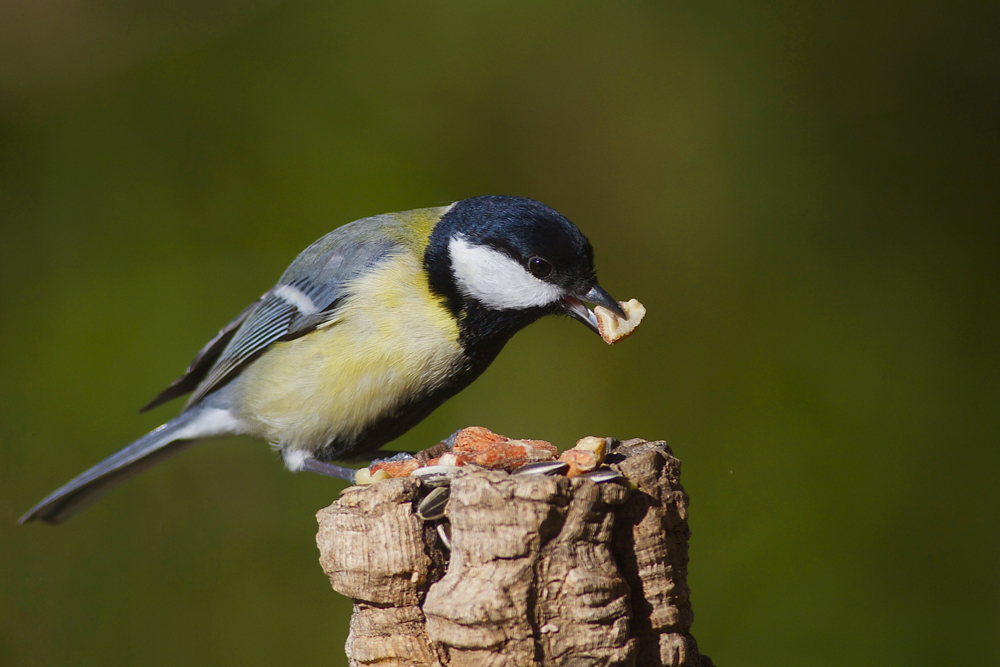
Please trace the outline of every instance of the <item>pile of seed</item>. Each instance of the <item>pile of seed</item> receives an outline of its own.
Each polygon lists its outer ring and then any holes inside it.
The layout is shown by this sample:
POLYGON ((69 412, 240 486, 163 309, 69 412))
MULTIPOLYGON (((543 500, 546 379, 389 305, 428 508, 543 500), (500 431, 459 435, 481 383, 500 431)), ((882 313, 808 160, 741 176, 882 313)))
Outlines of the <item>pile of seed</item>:
MULTIPOLYGON (((590 436, 580 439, 573 448, 560 454, 555 446, 548 442, 540 440, 513 439, 493 432, 483 427, 474 426, 460 430, 447 440, 447 451, 423 462, 419 456, 406 453, 372 463, 368 468, 357 470, 355 484, 371 484, 388 478, 416 476, 429 485, 440 485, 461 468, 467 465, 522 474, 563 474, 569 477, 584 475, 601 477, 601 467, 609 450, 613 445, 615 439, 590 436)), ((609 469, 603 476, 618 475, 609 469)))

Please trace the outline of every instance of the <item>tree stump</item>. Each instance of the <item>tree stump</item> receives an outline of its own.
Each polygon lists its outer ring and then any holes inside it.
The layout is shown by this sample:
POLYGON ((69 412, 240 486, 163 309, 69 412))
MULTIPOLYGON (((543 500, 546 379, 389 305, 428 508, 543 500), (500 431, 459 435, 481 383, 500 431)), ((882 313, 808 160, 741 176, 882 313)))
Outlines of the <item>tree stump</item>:
POLYGON ((469 466, 452 478, 446 518, 428 522, 417 516, 416 505, 428 491, 416 477, 395 478, 364 487, 348 487, 337 501, 318 513, 320 562, 336 591, 355 600, 346 649, 350 666, 409 667, 676 666, 711 667, 710 659, 700 654, 690 631, 693 617, 686 580, 688 554, 687 496, 679 482, 680 464, 665 443, 630 440, 617 446, 607 460, 626 480, 602 483, 563 476, 516 475, 469 466))

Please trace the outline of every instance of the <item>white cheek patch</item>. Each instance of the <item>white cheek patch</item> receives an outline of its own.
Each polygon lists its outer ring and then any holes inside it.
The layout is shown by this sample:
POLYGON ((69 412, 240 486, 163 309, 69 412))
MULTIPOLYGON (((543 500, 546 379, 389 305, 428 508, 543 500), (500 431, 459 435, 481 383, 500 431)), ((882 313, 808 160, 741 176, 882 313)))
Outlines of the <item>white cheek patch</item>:
POLYGON ((566 292, 561 288, 534 277, 517 262, 501 252, 484 246, 471 244, 460 235, 450 239, 449 248, 454 276, 460 291, 467 296, 475 299, 487 307, 499 310, 528 308, 548 305, 563 297, 566 292))

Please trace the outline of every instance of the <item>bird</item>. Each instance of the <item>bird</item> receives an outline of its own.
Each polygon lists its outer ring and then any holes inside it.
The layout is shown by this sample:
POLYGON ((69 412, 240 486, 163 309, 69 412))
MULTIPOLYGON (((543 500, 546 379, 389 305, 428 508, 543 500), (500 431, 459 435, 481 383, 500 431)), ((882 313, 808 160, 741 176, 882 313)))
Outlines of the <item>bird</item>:
POLYGON ((514 196, 479 196, 442 206, 363 218, 334 229, 301 252, 274 285, 218 332, 197 354, 184 373, 142 409, 142 413, 188 393, 192 394, 180 414, 60 487, 29 510, 18 522, 61 523, 137 474, 205 440, 245 434, 271 443, 291 471, 308 470, 352 481, 354 470, 334 464, 370 458, 480 376, 515 333, 546 315, 570 315, 597 333, 596 315, 586 304, 604 307, 624 318, 620 305, 597 282, 593 249, 585 235, 567 218, 538 201, 514 196))

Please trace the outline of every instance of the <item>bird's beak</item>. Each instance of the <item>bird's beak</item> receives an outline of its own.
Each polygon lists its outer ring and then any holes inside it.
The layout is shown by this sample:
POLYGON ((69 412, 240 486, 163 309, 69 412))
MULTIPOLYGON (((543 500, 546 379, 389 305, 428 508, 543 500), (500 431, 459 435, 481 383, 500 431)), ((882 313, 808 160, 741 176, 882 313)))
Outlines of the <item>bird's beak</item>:
POLYGON ((600 333, 594 312, 587 307, 584 302, 604 307, 610 310, 621 318, 627 319, 626 315, 615 299, 602 288, 595 283, 588 291, 563 297, 562 302, 566 313, 583 323, 596 333, 600 333))

